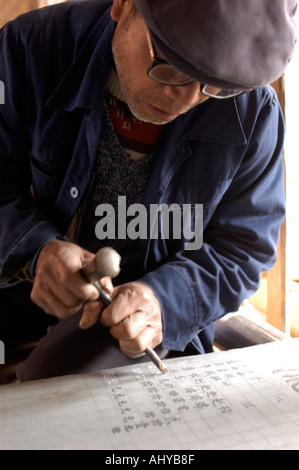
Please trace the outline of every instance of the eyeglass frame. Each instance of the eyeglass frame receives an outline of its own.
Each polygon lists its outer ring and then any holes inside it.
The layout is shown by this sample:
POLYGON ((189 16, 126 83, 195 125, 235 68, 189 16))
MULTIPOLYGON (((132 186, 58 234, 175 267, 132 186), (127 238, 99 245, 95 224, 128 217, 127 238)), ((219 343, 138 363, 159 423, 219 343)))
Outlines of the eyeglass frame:
MULTIPOLYGON (((170 86, 185 86, 197 81, 193 79, 188 78, 184 81, 180 83, 173 83, 162 80, 151 74, 153 70, 161 65, 166 65, 173 68, 175 72, 177 69, 170 64, 164 59, 158 57, 155 46, 152 41, 150 35, 149 31, 147 31, 147 41, 149 49, 151 61, 152 62, 151 66, 147 69, 147 76, 152 79, 162 84, 170 86)), ((200 92, 204 95, 208 97, 213 98, 220 100, 226 99, 238 96, 246 92, 244 91, 231 91, 231 94, 224 96, 209 93, 204 89, 209 86, 211 86, 206 84, 200 83, 200 92)), ((220 92, 225 90, 220 89, 219 93, 220 92)))

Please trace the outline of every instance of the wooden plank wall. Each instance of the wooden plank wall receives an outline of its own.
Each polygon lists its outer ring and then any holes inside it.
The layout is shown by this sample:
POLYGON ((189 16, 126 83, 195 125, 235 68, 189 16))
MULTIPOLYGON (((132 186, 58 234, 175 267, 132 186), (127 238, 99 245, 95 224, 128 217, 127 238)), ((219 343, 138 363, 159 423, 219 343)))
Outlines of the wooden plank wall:
POLYGON ((24 13, 33 9, 33 0, 0 0, 0 26, 2 26, 10 20, 13 19, 19 15, 24 13))
MULTIPOLYGON (((268 286, 267 291, 267 320, 271 325, 288 334, 290 333, 290 319, 287 310, 287 301, 286 297, 287 293, 286 264, 286 221, 284 221, 281 228, 280 235, 280 239, 278 247, 278 259, 273 269, 268 273, 267 282, 268 286)), ((273 84, 280 102, 282 109, 285 115, 285 83, 284 76, 273 84)))

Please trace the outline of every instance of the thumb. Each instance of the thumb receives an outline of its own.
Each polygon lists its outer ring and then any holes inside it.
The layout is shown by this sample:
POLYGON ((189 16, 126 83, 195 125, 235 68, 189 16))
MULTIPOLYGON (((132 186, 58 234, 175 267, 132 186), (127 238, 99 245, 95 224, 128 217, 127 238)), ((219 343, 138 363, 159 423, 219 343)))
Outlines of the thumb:
MULTIPOLYGON (((82 313, 81 319, 79 325, 80 329, 87 329, 95 325, 99 319, 103 310, 106 306, 104 302, 99 298, 98 299, 99 293, 95 286, 94 288, 97 290, 97 298, 91 300, 85 303, 82 313)), ((110 277, 103 277, 99 282, 104 289, 111 295, 113 291, 113 286, 112 281, 110 277)))
POLYGON ((112 295, 113 293, 114 288, 111 277, 107 276, 102 278, 99 281, 100 285, 105 289, 108 294, 112 295))
POLYGON ((103 303, 100 301, 88 301, 90 302, 86 302, 83 308, 82 315, 79 324, 80 329, 84 330, 89 328, 95 325, 97 322, 101 314, 103 307, 103 303))

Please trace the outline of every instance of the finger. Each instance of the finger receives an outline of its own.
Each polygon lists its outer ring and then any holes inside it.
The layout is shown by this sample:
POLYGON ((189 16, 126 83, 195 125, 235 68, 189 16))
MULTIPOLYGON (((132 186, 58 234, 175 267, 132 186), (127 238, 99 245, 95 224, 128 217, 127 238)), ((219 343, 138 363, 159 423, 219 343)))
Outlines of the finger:
POLYGON ((83 308, 81 319, 79 325, 80 329, 87 329, 95 325, 98 321, 105 306, 103 302, 101 300, 97 301, 91 301, 86 303, 83 308))
POLYGON ((153 313, 160 311, 160 306, 158 301, 149 287, 139 282, 128 283, 115 288, 112 295, 113 301, 111 305, 104 311, 100 321, 104 326, 109 327, 118 324, 126 318, 138 311, 144 311, 148 318, 153 313))
MULTIPOLYGON (((136 311, 138 307, 135 307, 134 303, 129 301, 129 299, 125 292, 122 292, 113 297, 113 292, 112 294, 113 302, 106 308, 101 317, 101 322, 103 326, 107 327, 111 327, 118 324, 131 315, 136 311)), ((115 289, 114 293, 117 293, 117 290, 115 289)))
POLYGON ((108 293, 111 295, 112 295, 114 288, 111 277, 107 276, 105 276, 99 280, 99 282, 101 285, 106 291, 108 293))
MULTIPOLYGON (((56 304, 58 299, 67 311, 67 309, 74 308, 81 305, 84 301, 97 299, 99 294, 96 288, 92 285, 83 280, 83 279, 78 272, 78 276, 72 276, 73 282, 68 281, 66 282, 57 282, 57 277, 49 275, 48 271, 43 271, 35 280, 32 290, 31 298, 37 305, 41 306, 42 301, 44 309, 45 305, 56 304), (52 301, 49 300, 52 295, 53 297, 52 301)), ((50 313, 55 314, 52 310, 50 313)))
POLYGON ((157 333, 152 327, 147 327, 136 337, 132 340, 119 340, 119 346, 123 353, 129 357, 134 359, 142 356, 147 347, 153 348, 162 342, 162 336, 158 335, 157 337, 157 333))
POLYGON ((64 299, 66 303, 76 302, 80 301, 81 303, 89 300, 91 301, 96 300, 99 296, 98 290, 96 288, 93 284, 87 282, 79 272, 66 279, 64 285, 60 286, 57 282, 53 287, 53 291, 64 299))
POLYGON ((82 307, 82 303, 78 303, 73 306, 66 306, 65 303, 61 302, 60 298, 56 297, 53 292, 49 290, 40 297, 36 296, 35 295, 34 299, 31 293, 31 299, 46 313, 54 316, 61 319, 64 319, 76 314, 82 307))
POLYGON ((134 284, 135 283, 128 283, 115 288, 112 295, 113 299, 113 303, 106 309, 101 318, 101 322, 103 326, 110 327, 118 324, 126 318, 141 308, 144 302, 143 293, 140 289, 138 290, 134 284))
MULTIPOLYGON (((103 300, 98 297, 96 301, 90 301, 86 302, 83 308, 82 316, 79 325, 80 329, 87 329, 96 324, 98 321, 106 305, 103 300)), ((98 281, 104 289, 110 294, 111 294, 113 290, 113 286, 112 281, 110 277, 105 277, 98 281)), ((97 296, 99 297, 99 292, 97 296)))
POLYGON ((144 312, 137 312, 127 317, 122 321, 118 324, 110 327, 110 332, 113 337, 118 340, 125 340, 129 341, 137 337, 143 330, 149 326, 145 316, 144 312))

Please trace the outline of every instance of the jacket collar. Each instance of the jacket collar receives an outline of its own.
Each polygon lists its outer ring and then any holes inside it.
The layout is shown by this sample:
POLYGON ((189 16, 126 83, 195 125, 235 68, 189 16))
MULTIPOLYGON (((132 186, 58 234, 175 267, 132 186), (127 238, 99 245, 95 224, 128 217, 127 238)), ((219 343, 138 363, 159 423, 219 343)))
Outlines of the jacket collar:
POLYGON ((91 32, 87 40, 75 61, 63 77, 55 90, 47 101, 47 106, 60 109, 66 111, 72 111, 77 108, 81 108, 94 109, 105 94, 106 85, 109 77, 109 72, 112 62, 111 40, 115 29, 116 23, 110 18, 110 7, 97 23, 91 32))
POLYGON ((222 144, 225 145, 247 145, 247 140, 241 120, 238 108, 242 100, 247 99, 246 94, 239 97, 220 101, 211 99, 196 107, 196 110, 193 110, 182 117, 183 121, 183 125, 186 130, 186 136, 189 141, 198 141, 222 144))

